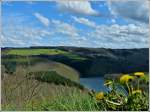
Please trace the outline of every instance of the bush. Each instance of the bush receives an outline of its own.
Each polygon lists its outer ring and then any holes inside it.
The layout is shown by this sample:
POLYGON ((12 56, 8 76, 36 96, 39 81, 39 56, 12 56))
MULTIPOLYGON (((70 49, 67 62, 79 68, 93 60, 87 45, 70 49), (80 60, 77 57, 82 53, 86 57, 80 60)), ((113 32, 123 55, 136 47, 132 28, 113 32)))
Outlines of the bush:
POLYGON ((5 69, 6 69, 5 72, 9 74, 13 74, 16 70, 16 62, 6 62, 8 63, 4 63, 5 69))
POLYGON ((73 86, 77 87, 81 89, 84 89, 83 86, 78 83, 75 82, 70 80, 71 79, 68 79, 60 75, 55 71, 42 71, 40 72, 30 72, 29 74, 29 78, 31 78, 31 77, 37 80, 44 82, 53 83, 57 85, 62 85, 73 86))

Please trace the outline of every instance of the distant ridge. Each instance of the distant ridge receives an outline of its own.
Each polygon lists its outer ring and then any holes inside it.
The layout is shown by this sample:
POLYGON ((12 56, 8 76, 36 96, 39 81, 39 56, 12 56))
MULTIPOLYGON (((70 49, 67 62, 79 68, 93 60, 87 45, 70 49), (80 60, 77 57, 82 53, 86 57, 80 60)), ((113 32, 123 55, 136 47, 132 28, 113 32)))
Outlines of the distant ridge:
POLYGON ((27 47, 1 47, 1 49, 13 49, 13 48, 17 49, 15 48, 20 49, 33 48, 75 48, 88 49, 123 49, 121 50, 128 49, 150 49, 148 48, 111 48, 97 47, 94 48, 90 47, 84 47, 70 46, 31 46, 27 47))

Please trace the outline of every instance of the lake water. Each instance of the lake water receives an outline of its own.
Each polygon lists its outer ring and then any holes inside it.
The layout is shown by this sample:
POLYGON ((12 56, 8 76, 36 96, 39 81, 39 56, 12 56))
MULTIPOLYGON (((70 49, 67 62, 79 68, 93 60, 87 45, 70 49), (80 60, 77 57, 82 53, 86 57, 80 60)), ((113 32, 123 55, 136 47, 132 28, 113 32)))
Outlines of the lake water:
POLYGON ((80 78, 80 83, 87 88, 92 89, 96 91, 107 91, 107 89, 104 85, 104 78, 102 77, 95 77, 93 78, 80 78))

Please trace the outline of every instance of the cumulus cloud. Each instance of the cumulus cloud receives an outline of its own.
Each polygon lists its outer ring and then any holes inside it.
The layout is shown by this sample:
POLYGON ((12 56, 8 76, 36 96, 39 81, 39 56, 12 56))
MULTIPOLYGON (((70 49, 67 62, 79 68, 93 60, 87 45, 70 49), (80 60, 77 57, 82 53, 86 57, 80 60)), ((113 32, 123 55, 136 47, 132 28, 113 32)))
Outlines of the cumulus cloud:
POLYGON ((103 24, 100 25, 93 21, 86 18, 76 17, 71 17, 78 23, 86 25, 87 27, 86 29, 81 29, 83 28, 78 29, 78 27, 75 27, 74 24, 68 22, 68 23, 61 20, 51 19, 49 21, 49 26, 52 26, 50 27, 38 27, 34 21, 31 25, 29 20, 23 20, 28 18, 20 17, 20 16, 21 15, 17 15, 14 17, 8 17, 4 19, 3 20, 2 27, 3 25, 2 34, 2 46, 15 46, 19 47, 36 45, 41 46, 39 45, 47 46, 45 45, 52 46, 62 46, 60 45, 69 46, 73 46, 92 47, 96 47, 117 48, 137 48, 148 47, 148 43, 149 31, 148 26, 144 24, 135 24, 117 25, 119 24, 115 23, 112 25, 107 25, 103 24), (88 27, 90 27, 90 30, 87 31, 88 27), (20 21, 15 21, 18 20, 20 21))
POLYGON ((88 32, 88 36, 94 40, 95 40, 94 43, 95 46, 100 46, 110 48, 135 48, 148 47, 148 43, 149 31, 148 27, 144 26, 139 26, 134 24, 122 25, 114 24, 110 26, 104 25, 98 25, 94 31, 88 32))
POLYGON ((68 24, 62 22, 63 21, 53 20, 53 23, 55 23, 57 27, 56 28, 57 33, 59 32, 74 32, 72 33, 65 33, 70 35, 67 36, 72 36, 76 38, 71 38, 67 40, 69 41, 64 41, 58 44, 65 45, 77 46, 88 47, 97 47, 116 48, 139 48, 148 47, 148 43, 149 31, 148 26, 140 24, 140 25, 131 24, 123 25, 119 25, 114 23, 113 25, 99 25, 92 21, 86 18, 83 19, 83 18, 72 17, 75 21, 86 25, 90 27, 92 26, 93 29, 88 32, 87 32, 84 30, 79 30, 73 26, 70 26, 68 23, 69 27, 67 28, 65 28, 63 24, 68 24), (61 27, 60 26, 59 27, 60 23, 63 23, 61 27), (73 28, 74 30, 68 30, 66 29, 71 29, 73 28), (81 21, 85 19, 87 21, 81 21), (62 30, 63 28, 63 31, 62 30))
POLYGON ((52 33, 47 27, 44 29, 41 27, 36 27, 32 24, 34 24, 34 22, 30 23, 31 22, 27 22, 30 21, 25 17, 20 16, 22 15, 12 15, 14 16, 9 15, 9 17, 4 19, 2 20, 4 20, 2 24, 2 36, 3 34, 1 41, 1 46, 13 46, 20 47, 27 46, 31 46, 38 43, 41 43, 41 40, 46 37, 51 37, 52 33), (25 22, 27 24, 22 24, 25 22), (17 20, 19 21, 16 21, 17 20))
POLYGON ((74 16, 72 18, 77 22, 91 27, 95 27, 96 26, 95 22, 91 21, 86 18, 78 18, 74 16))
POLYGON ((84 0, 80 1, 71 1, 67 0, 69 1, 58 1, 57 4, 58 8, 62 11, 70 12, 75 13, 86 15, 95 15, 93 16, 98 15, 100 14, 95 10, 93 9, 89 1, 84 0))
POLYGON ((128 0, 127 1, 125 0, 119 1, 121 0, 117 1, 119 0, 109 0, 108 3, 109 8, 112 14, 118 16, 124 17, 125 18, 134 20, 139 21, 144 23, 148 23, 149 19, 149 0, 138 0, 134 1, 136 0, 132 1, 128 0))
POLYGON ((2 33, 1 46, 14 46, 18 47, 38 45, 40 46, 41 45, 57 45, 57 46, 62 44, 63 43, 67 45, 72 45, 72 42, 75 42, 75 44, 80 37, 80 36, 78 33, 77 29, 73 26, 69 24, 62 21, 53 19, 49 20, 49 25, 51 25, 51 27, 36 27, 34 21, 31 25, 26 19, 28 18, 23 18, 19 15, 15 15, 17 16, 9 16, 9 19, 5 19, 3 22, 2 27, 3 25, 2 33), (29 24, 22 24, 23 21, 29 24), (16 17, 19 20, 21 21, 16 21, 16 17), (10 19, 11 17, 11 21, 9 21, 10 19))
POLYGON ((48 26, 49 26, 49 19, 45 17, 39 13, 34 13, 35 16, 43 25, 48 26))
POLYGON ((1 44, 3 46, 32 46, 33 44, 40 43, 40 42, 43 38, 47 36, 50 37, 51 37, 52 33, 47 30, 48 29, 36 28, 32 26, 15 25, 12 29, 12 26, 4 26, 2 30, 2 34, 3 36, 1 44))
POLYGON ((82 18, 72 17, 76 22, 86 25, 93 28, 93 29, 88 32, 84 32, 84 36, 85 38, 81 43, 86 46, 87 45, 93 47, 98 47, 115 48, 135 48, 148 47, 148 44, 149 30, 148 26, 144 24, 133 24, 119 25, 115 23, 115 20, 112 20, 114 24, 107 26, 109 25, 99 25, 95 23, 96 22, 90 20, 86 18, 82 18))

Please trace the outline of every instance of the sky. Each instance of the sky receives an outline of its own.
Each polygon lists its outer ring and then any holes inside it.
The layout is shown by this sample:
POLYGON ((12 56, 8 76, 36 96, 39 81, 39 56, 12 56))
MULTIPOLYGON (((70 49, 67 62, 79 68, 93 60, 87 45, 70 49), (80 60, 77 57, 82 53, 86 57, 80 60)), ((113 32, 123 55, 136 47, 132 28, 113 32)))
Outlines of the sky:
POLYGON ((148 47, 149 29, 149 13, 148 0, 138 0, 130 1, 126 0, 122 1, 115 0, 95 1, 85 1, 87 0, 75 1, 68 0, 64 1, 60 1, 31 1, 3 1, 1 5, 2 13, 2 24, 1 47, 18 47, 41 46, 71 46, 82 47, 105 48, 112 48, 116 49, 129 48, 143 48, 148 47))

